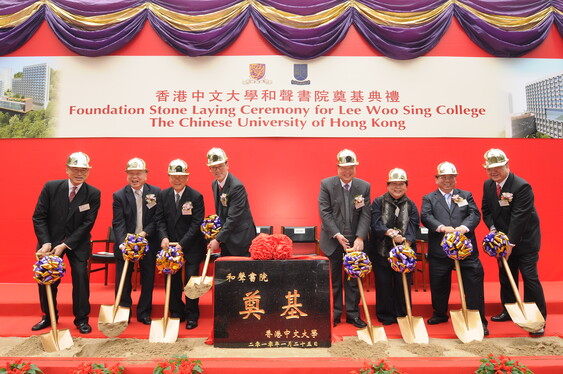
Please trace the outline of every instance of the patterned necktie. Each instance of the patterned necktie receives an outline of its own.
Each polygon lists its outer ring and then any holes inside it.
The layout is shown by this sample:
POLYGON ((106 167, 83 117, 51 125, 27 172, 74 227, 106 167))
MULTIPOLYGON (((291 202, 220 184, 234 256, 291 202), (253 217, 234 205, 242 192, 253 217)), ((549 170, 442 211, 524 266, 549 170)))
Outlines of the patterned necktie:
POLYGON ((501 192, 502 188, 500 184, 497 184, 496 186, 496 190, 497 198, 500 198, 501 194, 501 192))
POLYGON ((76 195, 76 191, 77 187, 75 186, 74 185, 71 189, 71 191, 69 195, 69 202, 72 202, 76 195))
POLYGON ((449 209, 450 207, 451 209, 451 193, 447 193, 446 195, 445 193, 445 199, 447 203, 449 209))
POLYGON ((135 190, 136 206, 136 210, 137 214, 136 215, 136 223, 135 234, 137 234, 141 232, 143 227, 142 222, 142 191, 140 190, 135 190))

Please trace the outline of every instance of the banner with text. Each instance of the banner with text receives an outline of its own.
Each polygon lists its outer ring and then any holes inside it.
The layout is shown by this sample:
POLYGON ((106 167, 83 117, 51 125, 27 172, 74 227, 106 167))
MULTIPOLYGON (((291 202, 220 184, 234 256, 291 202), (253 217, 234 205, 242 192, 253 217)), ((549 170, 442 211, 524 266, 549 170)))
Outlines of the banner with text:
MULTIPOLYGON (((323 57, 310 61, 297 61, 284 56, 165 57, 143 56, 107 56, 98 58, 65 57, 6 58, 0 64, 0 78, 13 75, 10 88, 13 93, 29 85, 40 86, 35 69, 47 67, 51 79, 43 88, 54 92, 43 93, 43 106, 54 105, 49 136, 60 137, 513 137, 515 118, 522 118, 527 111, 526 86, 562 72, 561 62, 557 60, 454 57, 423 57, 407 61, 398 61, 383 57, 323 57)), ((28 113, 31 109, 19 103, 21 113, 28 113)), ((34 98, 35 110, 42 100, 34 98)))

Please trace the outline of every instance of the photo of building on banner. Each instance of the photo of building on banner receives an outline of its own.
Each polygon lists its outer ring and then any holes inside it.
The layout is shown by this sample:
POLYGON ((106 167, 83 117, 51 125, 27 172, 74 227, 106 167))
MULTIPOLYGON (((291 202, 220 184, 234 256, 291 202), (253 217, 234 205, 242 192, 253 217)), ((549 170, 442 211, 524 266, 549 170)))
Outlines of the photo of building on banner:
POLYGON ((563 86, 563 71, 559 60, 527 59, 497 59, 458 57, 423 57, 409 61, 395 61, 382 57, 324 57, 304 63, 280 56, 205 57, 187 60, 180 57, 136 57, 112 56, 93 59, 81 57, 64 57, 4 58, 0 64, 0 138, 33 137, 128 137, 134 134, 139 137, 463 137, 484 138, 563 137, 563 103, 556 98, 563 86))

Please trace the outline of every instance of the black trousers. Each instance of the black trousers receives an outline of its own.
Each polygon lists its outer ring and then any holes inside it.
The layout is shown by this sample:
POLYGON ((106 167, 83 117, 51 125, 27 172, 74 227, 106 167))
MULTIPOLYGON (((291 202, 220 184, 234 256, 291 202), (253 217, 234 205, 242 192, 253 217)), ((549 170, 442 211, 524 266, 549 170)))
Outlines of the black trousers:
MULTIPOLYGON (((539 257, 539 252, 535 251, 534 252, 521 254, 515 253, 511 254, 507 261, 515 282, 518 287, 520 273, 522 276, 524 287, 524 302, 535 302, 545 319, 547 314, 545 298, 543 288, 540 282, 538 273, 537 264, 539 257)), ((499 260, 499 278, 501 286, 501 292, 500 296, 502 304, 511 303, 515 303, 516 299, 506 272, 501 260, 499 260)))
POLYGON ((329 258, 331 273, 333 300, 333 319, 339 321, 344 310, 344 306, 346 309, 346 319, 355 319, 360 316, 358 304, 359 305, 360 298, 359 289, 357 283, 357 279, 353 278, 349 280, 347 275, 343 270, 343 249, 337 249, 329 258))
MULTIPOLYGON (((455 268, 455 261, 446 257, 429 257, 429 264, 431 296, 434 316, 441 317, 448 317, 448 308, 452 279, 452 272, 455 268)), ((459 261, 467 308, 479 311, 484 326, 487 326, 487 321, 485 317, 484 302, 484 270, 481 262, 478 257, 470 257, 459 261)))
MULTIPOLYGON (((145 255, 139 262, 141 291, 136 311, 137 320, 151 316, 154 284, 155 275, 156 257, 158 246, 149 245, 150 250, 145 255), (156 247, 156 251, 151 249, 156 247)), ((129 262, 119 306, 131 308, 132 304, 132 275, 135 263, 129 262)), ((120 249, 114 250, 116 266, 115 293, 117 294, 125 262, 120 249)))
MULTIPOLYGON (((89 297, 90 293, 88 269, 87 268, 87 260, 80 260, 71 250, 66 250, 62 255, 67 254, 69 265, 70 263, 72 282, 72 293, 74 324, 77 326, 83 323, 87 323, 89 319, 90 307, 89 297)), ((38 285, 41 310, 50 319, 46 286, 38 285)), ((60 280, 50 285, 53 298, 55 313, 58 317, 57 302, 57 296, 60 280)))
MULTIPOLYGON (((376 313, 377 319, 381 322, 396 322, 396 318, 406 316, 407 314, 402 278, 402 274, 393 270, 388 261, 386 256, 374 255, 372 258, 373 273, 375 274, 376 296, 376 313)), ((406 274, 408 289, 410 300, 410 293, 411 273, 406 274)))
POLYGON ((184 265, 183 269, 172 275, 171 283, 170 304, 170 316, 173 318, 179 318, 182 320, 186 319, 192 321, 197 321, 200 315, 199 306, 199 299, 195 299, 185 298, 186 302, 184 303, 182 299, 185 284, 187 283, 192 276, 199 276, 200 262, 194 263, 187 261, 184 265), (185 277, 185 283, 182 282, 182 271, 184 271, 185 277))

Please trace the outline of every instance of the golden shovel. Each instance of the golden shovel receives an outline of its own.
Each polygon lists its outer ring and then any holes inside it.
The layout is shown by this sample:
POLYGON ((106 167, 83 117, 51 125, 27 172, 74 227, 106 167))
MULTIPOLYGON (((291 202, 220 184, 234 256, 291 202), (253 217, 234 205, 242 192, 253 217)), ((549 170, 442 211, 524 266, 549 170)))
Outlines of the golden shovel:
POLYGON ((192 276, 189 280, 184 289, 185 296, 191 299, 196 299, 200 297, 210 290, 212 286, 213 281, 213 277, 209 276, 206 276, 211 254, 211 248, 209 247, 207 251, 206 258, 202 272, 202 276, 192 276))
POLYGON ((115 301, 114 305, 101 305, 98 320, 98 330, 109 338, 118 336, 127 328, 130 314, 130 308, 118 306, 121 298, 128 267, 129 261, 125 259, 125 260, 115 301))
POLYGON ((375 344, 377 342, 387 342, 386 334, 383 326, 379 326, 375 327, 371 325, 371 320, 366 300, 361 278, 358 276, 357 280, 363 307, 366 319, 367 327, 357 330, 357 334, 359 339, 371 345, 375 344))
POLYGON ((484 337, 484 330, 480 315, 478 310, 467 310, 466 303, 459 261, 454 259, 461 301, 462 310, 451 310, 450 313, 454 329, 457 337, 464 343, 468 343, 472 341, 482 341, 484 337))
POLYGON ((164 315, 162 319, 152 320, 149 337, 149 342, 158 343, 174 343, 177 339, 179 330, 180 318, 171 318, 168 316, 169 312, 169 306, 171 279, 172 274, 167 274, 166 281, 166 292, 164 308, 164 315))
POLYGON ((403 339, 408 344, 416 343, 421 344, 429 344, 429 339, 428 334, 422 317, 414 317, 412 316, 410 300, 408 289, 406 274, 403 271, 402 278, 403 288, 407 312, 407 316, 403 317, 398 317, 397 320, 403 339))
POLYGON ((502 257, 502 261, 517 301, 516 303, 508 303, 504 305, 513 322, 526 331, 531 332, 536 332, 544 328, 545 324, 545 320, 543 316, 535 303, 531 302, 522 302, 519 292, 505 257, 502 257))
POLYGON ((49 353, 58 351, 69 348, 73 345, 73 340, 68 329, 57 330, 57 324, 52 293, 50 285, 45 285, 46 289, 48 302, 49 312, 51 324, 51 331, 47 333, 40 335, 40 340, 42 344, 45 351, 49 353))

